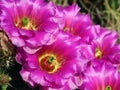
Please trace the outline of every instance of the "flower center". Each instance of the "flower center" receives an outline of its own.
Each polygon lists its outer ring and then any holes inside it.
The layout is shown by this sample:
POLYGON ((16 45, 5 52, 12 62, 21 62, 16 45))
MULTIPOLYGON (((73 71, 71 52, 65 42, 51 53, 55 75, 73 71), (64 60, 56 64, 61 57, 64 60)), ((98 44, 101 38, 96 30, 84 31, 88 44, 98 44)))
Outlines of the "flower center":
POLYGON ((39 64, 41 69, 49 73, 53 73, 57 72, 61 65, 60 63, 54 55, 50 55, 46 54, 47 55, 44 55, 40 57, 39 58, 39 64))
POLYGON ((74 34, 73 29, 72 27, 65 27, 62 29, 66 32, 69 31, 73 34, 74 34))
POLYGON ((95 57, 98 58, 102 58, 103 55, 99 48, 96 48, 95 52, 96 50, 95 55, 95 57))
POLYGON ((68 27, 64 27, 63 31, 64 30, 65 31, 69 31, 70 29, 68 27))
POLYGON ((17 27, 22 29, 31 30, 37 30, 37 28, 34 22, 33 22, 27 17, 23 17, 22 20, 18 20, 16 24, 17 27))
POLYGON ((105 90, 112 90, 111 86, 106 86, 105 90))

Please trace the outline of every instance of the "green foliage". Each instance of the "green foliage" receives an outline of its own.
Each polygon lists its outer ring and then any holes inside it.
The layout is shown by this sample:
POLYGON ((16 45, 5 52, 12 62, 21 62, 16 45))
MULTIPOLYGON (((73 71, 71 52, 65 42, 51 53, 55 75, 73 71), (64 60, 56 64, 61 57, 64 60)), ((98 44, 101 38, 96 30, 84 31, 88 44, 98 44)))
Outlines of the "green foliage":
POLYGON ((119 26, 120 22, 120 1, 118 0, 112 0, 108 1, 110 0, 105 0, 105 6, 106 6, 104 11, 105 15, 106 22, 106 26, 112 29, 117 30, 120 34, 120 24, 119 26), (112 2, 112 3, 111 4, 111 2, 112 2))

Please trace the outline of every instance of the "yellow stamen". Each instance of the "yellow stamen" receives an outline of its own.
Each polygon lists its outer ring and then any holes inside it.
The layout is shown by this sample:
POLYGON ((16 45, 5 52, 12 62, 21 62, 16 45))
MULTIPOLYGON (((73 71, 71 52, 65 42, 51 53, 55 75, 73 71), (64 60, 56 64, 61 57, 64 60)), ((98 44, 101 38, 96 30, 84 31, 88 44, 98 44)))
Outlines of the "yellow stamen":
POLYGON ((69 31, 70 30, 67 26, 66 28, 65 26, 64 31, 69 31))
POLYGON ((102 58, 103 54, 100 50, 101 49, 97 48, 96 49, 95 57, 98 58, 102 58))
POLYGON ((31 21, 28 17, 23 17, 22 20, 17 21, 16 26, 17 27, 22 29, 31 30, 37 30, 37 26, 36 28, 37 24, 36 26, 35 23, 31 21))

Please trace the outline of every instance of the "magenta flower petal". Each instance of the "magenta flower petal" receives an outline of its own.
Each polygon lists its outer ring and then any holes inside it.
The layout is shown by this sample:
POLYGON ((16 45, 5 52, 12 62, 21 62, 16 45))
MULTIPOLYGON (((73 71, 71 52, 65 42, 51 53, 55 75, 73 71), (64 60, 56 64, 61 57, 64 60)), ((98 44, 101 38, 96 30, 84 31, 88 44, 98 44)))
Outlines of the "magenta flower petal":
MULTIPOLYGON (((76 39, 74 36, 74 38, 70 36, 67 34, 60 32, 62 33, 59 33, 57 38, 54 43, 50 44, 51 45, 46 45, 44 46, 35 53, 33 54, 27 54, 26 61, 25 59, 27 66, 26 64, 25 68, 29 69, 30 73, 28 77, 35 83, 44 86, 50 86, 52 88, 62 87, 64 84, 68 82, 68 80, 74 76, 80 68, 79 63, 80 63, 79 61, 78 54, 79 56, 77 49, 79 48, 78 45, 79 38, 78 40, 74 40, 76 39)), ((24 74, 23 76, 21 72, 21 75, 24 79, 24 74)), ((29 81, 27 80, 25 81, 29 83, 29 81)), ((23 67, 24 69, 24 66, 23 67)))
POLYGON ((36 83, 43 86, 46 85, 46 86, 50 86, 49 82, 46 81, 44 77, 44 73, 40 73, 39 70, 35 70, 35 72, 34 70, 32 74, 31 72, 30 78, 36 83))
POLYGON ((42 32, 38 33, 40 32, 37 32, 36 35, 26 40, 27 46, 31 47, 30 46, 33 48, 36 48, 45 44, 48 45, 54 42, 57 37, 57 36, 59 32, 50 33, 42 32))
MULTIPOLYGON (((5 0, 1 0, 0 6, 1 8, 1 15, 0 20, 1 28, 6 32, 13 43, 15 45, 19 47, 27 45, 26 44, 26 43, 32 46, 32 44, 27 41, 31 40, 34 36, 34 39, 36 39, 35 37, 39 36, 37 34, 41 35, 38 43, 35 44, 39 45, 45 44, 47 43, 42 41, 44 41, 44 39, 48 41, 52 38, 53 40, 53 37, 49 38, 44 38, 47 36, 51 34, 52 37, 52 33, 54 33, 58 30, 57 25, 53 20, 55 12, 54 8, 55 6, 52 2, 46 3, 45 4, 44 0, 11 0, 12 1, 5 0), (42 40, 41 42, 39 41, 42 40)), ((36 41, 38 41, 37 39, 36 41)), ((35 45, 34 43, 33 45, 35 45)))
POLYGON ((78 14, 78 13, 80 9, 78 6, 79 5, 73 4, 73 5, 65 7, 59 6, 56 7, 56 13, 57 11, 56 16, 62 17, 67 16, 65 17, 69 16, 68 17, 72 16, 70 17, 75 16, 78 14), (61 13, 61 11, 62 11, 62 12, 61 13))
POLYGON ((89 42, 93 39, 96 38, 97 33, 96 32, 96 27, 98 26, 94 25, 93 25, 92 21, 89 15, 85 14, 79 13, 80 8, 76 5, 70 5, 72 6, 64 7, 60 7, 60 6, 56 8, 56 13, 57 11, 55 22, 59 24, 58 25, 60 29, 66 31, 64 32, 68 32, 72 34, 73 35, 79 36, 80 37, 86 41, 89 42))
POLYGON ((84 73, 83 84, 83 86, 79 88, 83 88, 81 89, 84 90, 118 90, 120 89, 119 85, 120 75, 118 66, 115 66, 111 64, 103 63, 105 64, 100 65, 96 67, 92 66, 89 66, 84 73))
POLYGON ((22 69, 20 72, 21 76, 22 76, 24 81, 29 82, 30 85, 34 87, 35 85, 35 84, 29 76, 30 76, 30 73, 31 69, 27 68, 26 69, 27 65, 28 64, 24 64, 25 67, 23 68, 22 69))
POLYGON ((120 53, 120 46, 118 43, 117 45, 118 36, 117 32, 113 32, 104 28, 105 29, 101 28, 100 28, 98 33, 98 37, 94 38, 91 42, 92 43, 88 44, 90 43, 82 45, 82 48, 81 46, 79 51, 83 59, 84 60, 89 61, 87 62, 92 61, 93 61, 99 64, 103 59, 108 61, 109 62, 113 63, 113 64, 117 63, 115 64, 119 63, 119 61, 120 57, 118 56, 120 53), (115 58, 116 56, 116 60, 115 58))
MULTIPOLYGON (((80 75, 75 75, 75 76, 71 78, 66 82, 68 83, 66 83, 61 87, 53 87, 47 86, 49 87, 45 86, 47 87, 42 87, 42 90, 75 90, 79 88, 77 87, 82 85, 82 81, 80 77, 78 76, 80 75)), ((41 87, 40 86, 40 88, 41 88, 41 87)))
POLYGON ((105 29, 102 30, 101 28, 101 31, 97 39, 93 41, 93 45, 92 45, 94 49, 93 52, 94 50, 95 56, 95 57, 99 59, 102 58, 106 58, 110 60, 110 62, 113 58, 112 57, 118 53, 120 53, 120 46, 117 44, 118 36, 117 32, 113 32, 105 29))
POLYGON ((23 49, 21 48, 17 48, 17 50, 16 61, 20 64, 24 64, 25 62, 25 60, 23 59, 25 59, 27 55, 23 49))

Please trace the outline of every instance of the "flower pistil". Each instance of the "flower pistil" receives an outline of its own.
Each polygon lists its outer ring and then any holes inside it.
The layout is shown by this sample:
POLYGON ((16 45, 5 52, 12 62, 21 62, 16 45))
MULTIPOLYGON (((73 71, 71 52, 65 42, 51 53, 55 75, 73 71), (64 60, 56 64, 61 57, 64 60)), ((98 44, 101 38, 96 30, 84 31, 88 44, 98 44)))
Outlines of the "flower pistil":
POLYGON ((111 86, 106 86, 105 90, 112 90, 111 86))
POLYGON ((44 55, 40 57, 39 56, 39 60, 40 68, 45 71, 49 73, 53 73, 57 72, 61 65, 61 64, 57 59, 55 55, 52 55, 46 54, 44 55))

